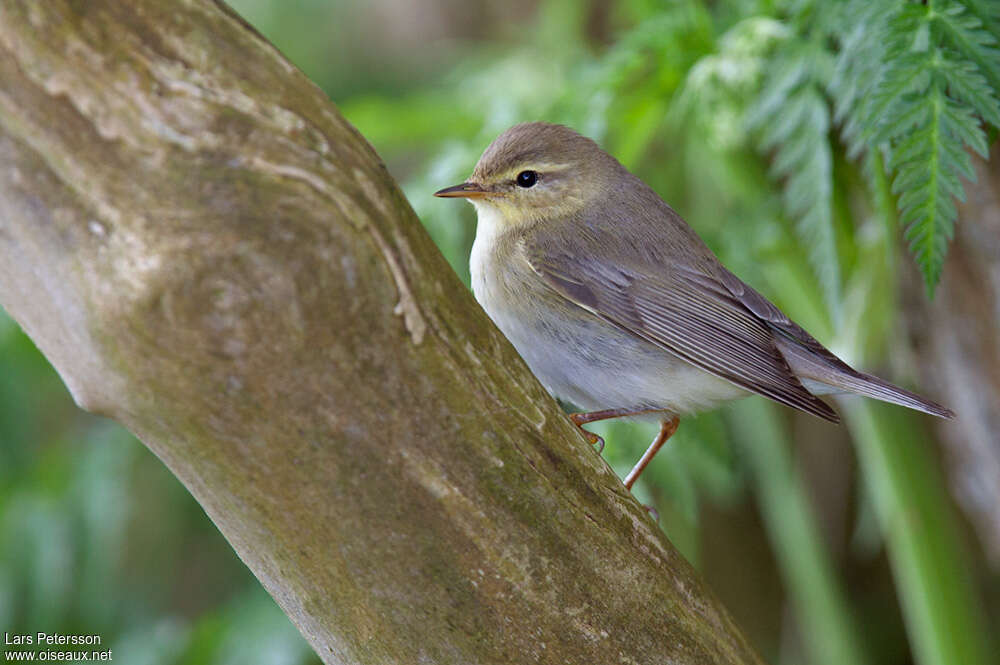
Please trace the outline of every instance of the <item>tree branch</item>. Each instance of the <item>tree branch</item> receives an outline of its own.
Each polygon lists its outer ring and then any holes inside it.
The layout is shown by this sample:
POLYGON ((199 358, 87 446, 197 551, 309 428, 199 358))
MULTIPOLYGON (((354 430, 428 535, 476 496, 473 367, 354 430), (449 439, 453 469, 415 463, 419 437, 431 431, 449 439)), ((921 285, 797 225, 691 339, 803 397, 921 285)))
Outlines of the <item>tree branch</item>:
POLYGON ((0 300, 57 368, 80 406, 116 418, 140 437, 191 491, 239 554, 327 663, 619 663, 759 663, 732 621, 598 455, 587 446, 451 272, 370 146, 300 72, 220 3, 1 0, 0 19, 0 300))

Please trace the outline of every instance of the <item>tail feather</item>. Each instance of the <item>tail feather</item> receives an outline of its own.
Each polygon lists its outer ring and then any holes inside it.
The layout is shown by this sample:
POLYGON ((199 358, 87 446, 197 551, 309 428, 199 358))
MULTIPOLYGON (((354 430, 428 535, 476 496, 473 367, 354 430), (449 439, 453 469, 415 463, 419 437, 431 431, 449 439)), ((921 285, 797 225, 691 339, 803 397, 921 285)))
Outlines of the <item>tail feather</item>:
POLYGON ((802 379, 805 386, 814 393, 844 391, 865 396, 906 407, 932 415, 952 420, 956 416, 953 411, 939 404, 875 376, 856 371, 824 348, 822 355, 786 337, 777 336, 775 340, 794 373, 802 379))
POLYGON ((946 419, 952 419, 956 416, 953 411, 933 401, 890 383, 878 377, 872 375, 854 371, 853 375, 842 372, 837 372, 829 374, 824 382, 830 385, 841 388, 850 392, 874 398, 883 401, 899 405, 946 419))

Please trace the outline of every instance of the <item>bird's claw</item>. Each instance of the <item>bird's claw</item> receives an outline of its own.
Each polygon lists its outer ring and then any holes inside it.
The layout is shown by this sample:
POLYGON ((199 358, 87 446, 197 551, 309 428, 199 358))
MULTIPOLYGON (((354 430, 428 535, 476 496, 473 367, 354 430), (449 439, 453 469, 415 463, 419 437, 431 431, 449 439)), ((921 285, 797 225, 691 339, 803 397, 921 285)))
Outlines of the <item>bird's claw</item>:
POLYGON ((591 445, 596 445, 598 454, 602 454, 606 443, 602 437, 581 427, 581 430, 591 445))

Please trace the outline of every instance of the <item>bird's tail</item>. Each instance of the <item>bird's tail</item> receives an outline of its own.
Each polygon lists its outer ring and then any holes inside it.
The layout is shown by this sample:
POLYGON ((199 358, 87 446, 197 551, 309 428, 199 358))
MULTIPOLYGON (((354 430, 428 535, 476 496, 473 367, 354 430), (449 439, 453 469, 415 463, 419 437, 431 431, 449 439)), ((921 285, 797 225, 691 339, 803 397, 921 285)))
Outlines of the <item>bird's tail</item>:
POLYGON ((936 416, 952 420, 956 416, 953 411, 935 402, 895 385, 876 376, 852 370, 852 374, 842 372, 834 373, 825 380, 826 384, 854 393, 874 398, 883 401, 903 406, 936 416))
POLYGON ((782 340, 778 338, 778 346, 793 371, 810 391, 818 393, 843 391, 857 394, 888 402, 947 419, 951 419, 956 416, 953 411, 939 404, 875 376, 857 371, 830 354, 829 358, 819 355, 804 347, 789 340, 782 340))

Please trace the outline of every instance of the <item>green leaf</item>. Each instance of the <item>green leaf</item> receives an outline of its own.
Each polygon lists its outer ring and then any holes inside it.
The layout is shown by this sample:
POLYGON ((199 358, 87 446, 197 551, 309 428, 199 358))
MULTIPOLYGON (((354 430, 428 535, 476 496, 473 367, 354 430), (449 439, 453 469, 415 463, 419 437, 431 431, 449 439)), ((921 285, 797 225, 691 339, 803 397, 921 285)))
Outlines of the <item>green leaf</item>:
POLYGON ((873 145, 883 142, 898 132, 901 122, 909 123, 904 128, 917 121, 913 114, 920 112, 912 102, 916 101, 913 96, 922 93, 930 83, 930 77, 926 70, 927 54, 922 52, 911 52, 892 61, 884 75, 869 107, 865 109, 865 116, 860 120, 864 128, 859 139, 873 145))
POLYGON ((812 44, 797 44, 774 58, 760 93, 748 109, 745 120, 749 128, 759 130, 757 145, 760 150, 774 150, 771 173, 774 178, 783 182, 783 205, 789 216, 796 221, 796 230, 808 252, 813 270, 824 288, 824 296, 832 311, 839 307, 841 288, 841 270, 832 216, 833 166, 828 134, 830 126, 830 111, 814 76, 819 58, 812 44))
POLYGON ((982 22, 984 29, 988 31, 996 40, 1000 41, 1000 4, 993 0, 965 0, 965 5, 972 14, 973 14, 982 22))
POLYGON ((851 157, 856 158, 862 151, 888 147, 893 192, 899 194, 900 217, 906 226, 905 236, 931 293, 937 283, 956 218, 955 199, 963 200, 964 194, 961 178, 972 180, 975 174, 968 148, 987 158, 989 147, 983 121, 1000 127, 1000 51, 995 33, 1000 2, 990 7, 970 2, 967 7, 954 0, 941 0, 929 3, 877 3, 883 10, 866 10, 857 2, 847 3, 838 32, 841 49, 830 93, 846 95, 835 107, 851 157), (882 44, 864 44, 864 38, 881 37, 882 44), (859 83, 848 80, 853 73, 859 77, 859 83), (856 23, 871 21, 871 26, 856 23))
POLYGON ((967 12, 963 6, 952 0, 942 0, 936 11, 932 11, 928 16, 934 20, 934 27, 941 31, 941 43, 948 44, 963 56, 975 64, 982 76, 986 78, 993 89, 1000 89, 1000 52, 997 48, 997 39, 988 31, 983 28, 983 22, 975 15, 967 12))
POLYGON ((913 133, 895 147, 889 161, 890 167, 898 173, 893 185, 893 190, 902 194, 899 200, 902 221, 906 227, 905 236, 924 277, 928 292, 932 293, 939 279, 948 243, 953 234, 954 223, 957 215, 952 199, 961 195, 961 185, 953 171, 948 170, 949 165, 954 166, 956 150, 961 152, 962 144, 956 125, 969 117, 956 114, 954 105, 945 96, 941 86, 933 84, 927 97, 929 113, 924 126, 916 128, 913 133))
POLYGON ((885 72, 884 63, 888 62, 887 51, 891 44, 889 22, 897 8, 895 3, 885 2, 872 3, 866 0, 852 0, 841 5, 841 13, 833 30, 840 45, 839 51, 827 89, 834 103, 834 120, 841 125, 841 135, 848 148, 848 156, 855 160, 863 152, 866 144, 862 137, 866 126, 865 121, 873 116, 870 109, 885 72))
MULTIPOLYGON (((967 61, 959 60, 956 55, 945 52, 942 56, 938 70, 946 82, 951 96, 967 105, 984 119, 995 126, 1000 127, 1000 104, 994 91, 975 65, 967 61)), ((978 141, 966 141, 985 158, 987 154, 984 135, 981 148, 978 141)))
POLYGON ((885 548, 899 592, 900 605, 912 646, 914 662, 924 665, 983 665, 995 661, 996 651, 990 648, 987 622, 978 606, 980 589, 975 587, 961 532, 950 509, 945 480, 941 475, 934 448, 924 428, 907 419, 902 411, 871 400, 844 400, 845 421, 852 433, 864 482, 872 498, 885 539, 885 548))

